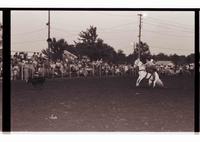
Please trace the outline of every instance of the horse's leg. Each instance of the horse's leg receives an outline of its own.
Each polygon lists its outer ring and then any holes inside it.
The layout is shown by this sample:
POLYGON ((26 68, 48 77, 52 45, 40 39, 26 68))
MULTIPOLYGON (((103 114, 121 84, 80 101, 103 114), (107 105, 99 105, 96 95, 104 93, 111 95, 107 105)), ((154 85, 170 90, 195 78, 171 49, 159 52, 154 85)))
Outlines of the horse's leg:
POLYGON ((160 79, 161 86, 164 87, 164 85, 162 81, 160 79))
POLYGON ((136 82, 136 87, 138 87, 140 83, 143 78, 142 76, 139 76, 136 82))
POLYGON ((140 83, 143 79, 145 76, 141 75, 140 74, 136 82, 136 87, 138 87, 140 83))
POLYGON ((159 82, 159 77, 157 73, 155 71, 153 75, 154 76, 153 87, 154 89, 158 80, 159 82))
POLYGON ((156 78, 153 82, 153 87, 154 89, 157 81, 157 80, 156 78))
POLYGON ((136 87, 140 86, 139 85, 140 80, 140 76, 139 76, 136 82, 136 87))
POLYGON ((149 86, 153 85, 152 84, 152 80, 150 78, 148 82, 149 86))

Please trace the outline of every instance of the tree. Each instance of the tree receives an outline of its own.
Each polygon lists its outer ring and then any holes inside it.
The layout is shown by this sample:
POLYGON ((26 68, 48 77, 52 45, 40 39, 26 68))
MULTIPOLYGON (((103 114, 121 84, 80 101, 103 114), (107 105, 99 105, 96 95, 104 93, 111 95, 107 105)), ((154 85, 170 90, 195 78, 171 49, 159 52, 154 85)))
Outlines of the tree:
POLYGON ((55 61, 58 59, 62 60, 63 58, 63 54, 66 49, 67 51, 67 47, 69 46, 67 42, 63 39, 58 40, 58 41, 54 38, 53 38, 51 43, 50 46, 50 50, 49 48, 41 50, 43 51, 41 52, 52 60, 55 61))
POLYGON ((164 61, 169 60, 169 56, 164 54, 165 53, 160 53, 156 55, 152 55, 152 58, 155 60, 160 61, 164 61))
POLYGON ((129 54, 126 59, 127 63, 130 63, 131 64, 137 59, 138 55, 137 53, 131 53, 133 54, 129 54))
POLYGON ((186 57, 186 62, 189 63, 194 63, 195 58, 195 54, 193 53, 189 55, 186 57))
POLYGON ((137 56, 140 52, 140 58, 143 63, 146 62, 146 59, 150 58, 151 54, 150 52, 149 45, 147 43, 143 42, 141 42, 140 45, 140 47, 138 43, 136 44, 136 48, 134 50, 134 54, 137 54, 137 56))
POLYGON ((117 53, 116 62, 119 64, 125 63, 126 61, 126 56, 123 51, 124 50, 119 49, 117 53))
POLYGON ((101 38, 98 38, 97 32, 97 28, 93 26, 89 26, 91 27, 85 31, 80 32, 79 37, 77 42, 75 42, 75 47, 79 56, 87 56, 92 60, 97 60, 102 59, 107 62, 113 62, 116 60, 114 59, 116 56, 116 52, 113 47, 112 47, 104 42, 101 38))
POLYGON ((96 43, 98 35, 97 34, 97 28, 93 26, 89 26, 91 27, 85 31, 80 32, 78 40, 82 42, 83 43, 87 44, 88 46, 92 46, 93 44, 93 47, 95 43, 96 43))
POLYGON ((178 64, 179 58, 180 57, 176 54, 171 55, 169 56, 170 60, 174 62, 176 64, 178 64))
POLYGON ((141 42, 140 45, 140 47, 138 43, 136 43, 136 48, 134 49, 134 53, 137 53, 138 55, 139 51, 141 55, 150 55, 151 53, 150 52, 149 45, 147 43, 143 42, 141 42))

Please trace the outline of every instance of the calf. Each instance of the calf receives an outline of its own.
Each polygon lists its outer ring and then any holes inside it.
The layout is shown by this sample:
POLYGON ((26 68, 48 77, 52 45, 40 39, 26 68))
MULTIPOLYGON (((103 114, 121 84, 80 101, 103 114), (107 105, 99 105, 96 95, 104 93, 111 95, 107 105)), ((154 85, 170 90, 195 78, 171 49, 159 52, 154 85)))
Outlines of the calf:
POLYGON ((31 77, 33 78, 29 77, 29 78, 27 82, 27 83, 31 83, 33 86, 42 85, 43 85, 45 81, 45 77, 41 77, 40 76, 36 77, 31 77))

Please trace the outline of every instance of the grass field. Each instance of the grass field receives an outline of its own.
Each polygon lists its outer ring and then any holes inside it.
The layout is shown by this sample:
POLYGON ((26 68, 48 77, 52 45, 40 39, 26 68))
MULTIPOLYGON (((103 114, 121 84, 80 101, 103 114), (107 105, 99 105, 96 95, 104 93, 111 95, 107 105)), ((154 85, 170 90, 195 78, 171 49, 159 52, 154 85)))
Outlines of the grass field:
POLYGON ((137 132, 146 131, 150 132, 167 131, 193 131, 194 127, 194 77, 188 77, 179 76, 175 77, 166 77, 162 79, 167 88, 161 89, 140 88, 136 88, 135 85, 136 78, 125 77, 97 78, 61 79, 47 80, 43 86, 33 87, 33 86, 22 81, 13 81, 11 88, 11 101, 12 131, 126 131, 137 132))

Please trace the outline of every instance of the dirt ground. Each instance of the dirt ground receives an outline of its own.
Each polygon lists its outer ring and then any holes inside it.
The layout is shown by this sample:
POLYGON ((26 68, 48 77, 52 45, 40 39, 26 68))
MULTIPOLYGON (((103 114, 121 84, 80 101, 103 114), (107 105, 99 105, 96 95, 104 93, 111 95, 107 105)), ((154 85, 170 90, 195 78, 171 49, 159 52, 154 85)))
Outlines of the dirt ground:
POLYGON ((135 87, 136 78, 130 77, 93 78, 59 79, 47 80, 43 86, 33 87, 33 86, 22 81, 13 81, 11 87, 11 101, 12 105, 11 107, 12 131, 111 131, 148 132, 165 132, 190 131, 194 131, 194 77, 189 77, 179 76, 177 77, 167 77, 161 78, 167 88, 162 89, 138 88, 135 87))
POLYGON ((2 131, 2 80, 0 80, 0 131, 2 131))

